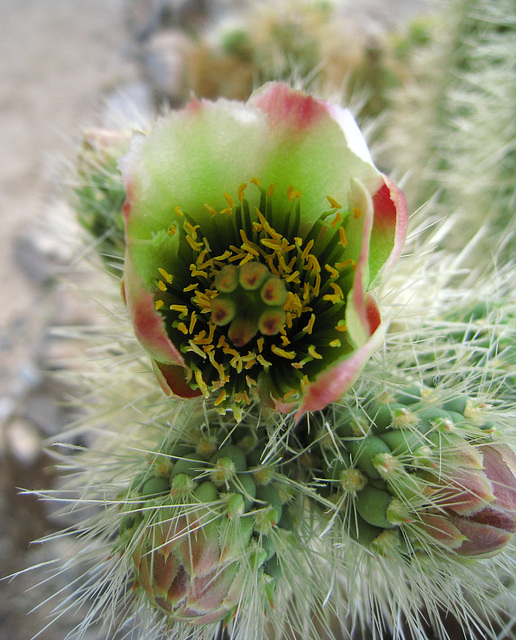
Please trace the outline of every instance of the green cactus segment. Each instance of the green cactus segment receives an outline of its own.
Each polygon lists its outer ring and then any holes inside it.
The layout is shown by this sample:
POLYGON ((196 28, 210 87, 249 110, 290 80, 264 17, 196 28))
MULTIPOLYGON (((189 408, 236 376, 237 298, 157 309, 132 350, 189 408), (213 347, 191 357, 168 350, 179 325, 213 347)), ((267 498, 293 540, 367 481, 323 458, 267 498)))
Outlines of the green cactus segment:
POLYGON ((351 539, 370 550, 386 556, 395 552, 410 556, 415 553, 426 553, 437 548, 438 552, 471 555, 471 549, 479 545, 470 541, 463 534, 467 529, 461 519, 473 520, 483 527, 497 506, 492 480, 486 473, 483 447, 493 442, 494 424, 486 419, 488 410, 485 406, 464 396, 455 395, 439 405, 434 390, 410 386, 391 395, 370 396, 351 409, 333 407, 322 414, 326 424, 313 437, 318 458, 311 459, 310 470, 316 491, 325 505, 333 503, 351 539))
POLYGON ((244 602, 245 584, 261 585, 264 602, 272 603, 275 586, 281 575, 281 566, 276 555, 278 541, 284 539, 292 525, 287 503, 291 495, 281 486, 285 481, 277 466, 256 464, 263 456, 264 443, 259 441, 251 429, 240 426, 229 433, 219 428, 217 436, 198 430, 191 430, 175 440, 166 440, 159 451, 149 457, 147 471, 139 474, 126 494, 126 506, 122 511, 117 549, 132 556, 136 588, 144 592, 150 605, 176 621, 203 624, 230 618, 244 602), (261 477, 267 469, 266 483, 261 477), (245 443, 243 449, 236 443, 245 443))

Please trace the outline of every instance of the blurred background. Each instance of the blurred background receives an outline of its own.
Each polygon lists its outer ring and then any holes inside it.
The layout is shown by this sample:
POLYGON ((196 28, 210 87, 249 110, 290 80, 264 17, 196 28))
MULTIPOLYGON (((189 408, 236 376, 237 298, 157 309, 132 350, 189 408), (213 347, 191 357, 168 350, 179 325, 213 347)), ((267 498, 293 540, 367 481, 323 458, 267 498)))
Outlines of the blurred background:
MULTIPOLYGON (((56 328, 94 323, 101 311, 89 301, 69 295, 60 278, 77 259, 77 244, 61 241, 68 214, 65 199, 68 165, 73 161, 84 129, 93 126, 116 127, 119 123, 143 125, 165 108, 181 106, 191 96, 245 98, 265 80, 283 78, 351 104, 355 114, 373 140, 381 141, 382 116, 391 106, 391 92, 413 75, 409 62, 411 53, 430 39, 433 2, 422 0, 401 0, 241 2, 217 0, 0 0, 0 361, 0 578, 60 553, 30 543, 56 526, 52 507, 18 491, 51 487, 55 474, 44 444, 56 439, 69 420, 67 410, 66 361, 73 356, 70 344, 56 328), (50 373, 58 367, 62 371, 59 383, 50 373)), ((0 640, 28 640, 44 627, 49 607, 44 602, 56 585, 34 588, 33 574, 29 573, 24 578, 0 583, 0 640), (37 604, 43 605, 34 614, 26 615, 37 604)), ((65 617, 38 637, 45 639, 65 637, 72 625, 65 617)), ((101 638, 94 626, 86 632, 86 639, 101 638)), ((70 574, 69 582, 81 578, 70 574)))

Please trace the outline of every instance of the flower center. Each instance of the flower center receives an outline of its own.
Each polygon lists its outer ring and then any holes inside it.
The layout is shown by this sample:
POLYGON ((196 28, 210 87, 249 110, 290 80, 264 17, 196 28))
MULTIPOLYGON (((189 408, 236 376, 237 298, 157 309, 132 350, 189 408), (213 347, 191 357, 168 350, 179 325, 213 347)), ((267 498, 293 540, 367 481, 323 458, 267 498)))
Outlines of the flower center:
POLYGON ((286 319, 286 315, 283 307, 287 299, 287 289, 283 280, 279 277, 272 274, 265 264, 251 260, 241 266, 229 265, 224 266, 215 277, 215 287, 218 294, 212 301, 211 310, 211 320, 219 327, 229 324, 228 337, 235 347, 242 347, 251 341, 259 331, 263 335, 271 336, 278 334, 286 319))
POLYGON ((293 401, 320 369, 321 361, 329 362, 354 348, 346 341, 345 309, 346 299, 354 278, 355 261, 345 256, 347 245, 346 226, 356 215, 340 212, 341 206, 328 196, 331 207, 300 237, 300 193, 289 187, 285 201, 273 204, 273 186, 266 191, 257 179, 252 179, 261 194, 259 204, 253 211, 244 195, 246 184, 238 188, 238 204, 226 193, 227 207, 219 212, 206 203, 205 208, 213 215, 200 226, 193 216, 176 207, 175 212, 182 225, 170 225, 169 234, 180 234, 177 254, 171 262, 173 269, 159 268, 160 279, 156 279, 156 308, 163 316, 169 336, 180 349, 192 375, 188 382, 192 388, 199 388, 206 397, 216 391, 215 405, 222 411, 231 406, 238 416, 242 406, 249 404, 261 373, 267 374, 275 396, 286 402, 293 401))

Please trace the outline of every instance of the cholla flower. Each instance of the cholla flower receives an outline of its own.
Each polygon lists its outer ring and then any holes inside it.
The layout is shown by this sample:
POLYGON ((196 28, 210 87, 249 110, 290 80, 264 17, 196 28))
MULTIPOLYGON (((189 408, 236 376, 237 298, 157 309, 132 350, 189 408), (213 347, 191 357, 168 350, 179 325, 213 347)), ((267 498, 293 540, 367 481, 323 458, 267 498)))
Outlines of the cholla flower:
POLYGON ((192 101, 183 111, 173 112, 156 123, 149 135, 134 136, 129 154, 120 162, 128 196, 124 208, 127 247, 124 276, 125 298, 137 337, 151 356, 159 382, 167 393, 186 398, 202 395, 212 398, 219 411, 231 406, 237 415, 256 398, 282 412, 297 408, 298 417, 306 411, 321 409, 348 389, 373 351, 381 344, 385 333, 377 303, 369 290, 383 267, 392 265, 401 251, 408 222, 404 196, 394 184, 373 166, 367 147, 350 113, 274 82, 253 94, 247 103, 192 101))

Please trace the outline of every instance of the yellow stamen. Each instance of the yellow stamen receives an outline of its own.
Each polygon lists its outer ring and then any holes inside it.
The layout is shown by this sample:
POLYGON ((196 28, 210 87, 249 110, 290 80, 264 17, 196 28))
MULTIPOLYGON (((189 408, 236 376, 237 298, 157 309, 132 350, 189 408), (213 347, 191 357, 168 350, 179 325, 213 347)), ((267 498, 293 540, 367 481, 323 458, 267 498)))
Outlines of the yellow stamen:
POLYGON ((206 334, 206 330, 202 330, 198 333, 197 333, 193 339, 193 343, 200 345, 204 344, 208 344, 210 342, 205 338, 206 334))
POLYGON ((330 347, 341 347, 341 341, 338 339, 333 339, 329 344, 330 347))
POLYGON ((194 251, 198 251, 203 248, 203 244, 200 242, 196 242, 192 237, 188 236, 186 236, 186 240, 190 246, 194 251))
POLYGON ((337 201, 330 196, 327 196, 327 199, 332 207, 337 209, 341 209, 343 207, 337 201))
POLYGON ((272 364, 272 363, 266 360, 263 356, 264 355, 259 354, 257 357, 257 361, 266 369, 268 369, 272 364))
POLYGON ((307 324, 304 328, 303 330, 307 332, 309 334, 313 333, 312 332, 316 317, 315 314, 312 313, 309 320, 307 324))
POLYGON ((259 353, 261 354, 263 350, 264 343, 264 339, 265 338, 261 337, 257 340, 257 345, 259 353))
POLYGON ((165 283, 163 281, 159 281, 158 283, 158 287, 161 291, 165 292, 167 291, 167 287, 165 283))
POLYGON ((253 256, 254 257, 252 253, 248 253, 244 255, 244 258, 240 261, 239 266, 241 266, 253 260, 253 256))
POLYGON ((257 381, 252 378, 248 375, 246 375, 246 381, 249 387, 257 386, 257 381))
POLYGON ((228 250, 227 249, 224 253, 219 256, 214 257, 214 261, 224 261, 231 257, 232 253, 228 250))
POLYGON ((238 198, 240 202, 243 202, 244 194, 245 190, 247 186, 247 183, 244 183, 240 185, 237 192, 238 198))
POLYGON ((313 272, 315 275, 315 283, 313 286, 313 291, 315 296, 317 297, 320 292, 321 278, 319 272, 313 272))
POLYGON ((186 292, 192 291, 198 287, 198 283, 194 283, 189 285, 185 287, 184 287, 183 291, 186 292))
POLYGON ((272 197, 274 192, 274 183, 271 183, 268 189, 267 193, 267 197, 272 197))
POLYGON ((299 271, 296 270, 295 272, 287 276, 285 276, 285 280, 290 283, 293 282, 296 284, 300 284, 299 271))
POLYGON ((271 351, 276 355, 287 359, 293 359, 296 355, 294 351, 286 351, 276 345, 272 345, 271 347, 271 351))
POLYGON ((192 334, 193 334, 194 328, 197 321, 197 314, 194 312, 192 312, 191 315, 189 329, 189 333, 192 334))
POLYGON ((291 389, 283 396, 282 400, 285 401, 286 401, 291 397, 296 394, 296 390, 295 389, 291 389))
POLYGON ((342 269, 346 268, 350 266, 354 269, 356 269, 356 264, 355 260, 351 259, 349 259, 343 262, 339 262, 334 265, 337 269, 342 269))
POLYGON ((186 349, 189 351, 193 351, 203 359, 207 358, 206 357, 206 353, 197 345, 191 340, 189 340, 189 344, 190 346, 186 349))
POLYGON ((177 230, 177 227, 173 224, 171 224, 168 231, 168 235, 172 235, 171 236, 175 234, 177 230))
POLYGON ((322 355, 321 355, 318 353, 313 345, 310 345, 308 349, 308 353, 312 358, 317 359, 322 359, 322 355))
POLYGON ((334 294, 338 296, 342 299, 344 299, 344 295, 342 290, 340 286, 338 284, 334 283, 330 283, 330 285, 332 288, 334 292, 334 294))
MULTIPOLYGON (((192 264, 189 267, 191 271, 191 275, 195 277, 200 276, 208 278, 208 274, 206 271, 197 269, 196 265, 192 264)), ((188 236, 186 240, 189 240, 188 236)))
POLYGON ((345 230, 342 226, 340 227, 339 228, 339 233, 340 239, 338 243, 340 245, 344 247, 345 249, 348 245, 348 241, 346 235, 345 230))
POLYGON ((273 240, 265 238, 264 238, 260 240, 261 245, 262 244, 268 248, 278 253, 281 249, 281 245, 276 241, 278 240, 273 240))
POLYGON ((287 189, 287 196, 289 201, 291 201, 295 199, 296 198, 301 198, 301 192, 294 189, 292 185, 288 185, 290 186, 287 189))
POLYGON ((182 217, 185 215, 179 206, 176 206, 174 210, 177 216, 182 217))
POLYGON ((232 213, 233 212, 231 207, 226 207, 219 212, 222 214, 231 215, 232 213))
POLYGON ((309 254, 308 259, 308 263, 305 269, 309 269, 313 271, 320 272, 321 268, 319 263, 317 259, 313 254, 309 254))
POLYGON ((313 239, 308 242, 308 243, 301 254, 301 258, 306 260, 311 250, 314 245, 314 241, 313 239))
POLYGON ((164 305, 164 301, 162 300, 156 300, 155 305, 155 309, 157 310, 161 309, 164 305))
POLYGON ((340 332, 346 332, 347 330, 347 324, 343 321, 339 321, 339 323, 334 327, 335 329, 336 330, 340 332))
POLYGON ((209 393, 208 387, 204 380, 203 380, 201 371, 197 370, 195 372, 195 378, 198 385, 205 398, 208 397, 209 393))
MULTIPOLYGON (((260 254, 258 250, 257 250, 252 246, 246 242, 243 242, 242 246, 241 247, 243 251, 247 251, 249 255, 250 254, 255 257, 258 257, 260 254)), ((245 231, 244 233, 241 229, 241 234, 245 235, 245 231)))
POLYGON ((250 181, 253 184, 257 186, 259 186, 261 185, 261 181, 257 178, 256 177, 252 177, 250 181))
POLYGON ((354 208, 353 211, 355 220, 356 219, 360 218, 361 212, 358 208, 354 208))
POLYGON ((184 314, 188 313, 188 307, 185 305, 177 304, 173 304, 169 307, 171 311, 176 311, 180 313, 184 314))
POLYGON ((218 406, 226 399, 227 395, 226 391, 223 388, 220 394, 213 404, 216 406, 218 406))
POLYGON ((243 364, 244 364, 240 355, 238 353, 230 362, 229 364, 238 372, 236 373, 241 373, 243 369, 243 364))
POLYGON ((197 231, 200 227, 200 225, 192 225, 189 221, 185 221, 184 225, 186 228, 188 232, 195 241, 197 238, 197 231))
POLYGON ((286 335, 281 335, 282 346, 288 346, 290 343, 290 341, 286 335))
POLYGON ((332 278, 336 278, 340 275, 339 274, 338 270, 331 266, 327 264, 325 264, 325 268, 330 274, 332 278))
POLYGON ((223 383, 229 381, 229 377, 225 375, 225 371, 223 366, 215 360, 215 355, 214 351, 208 351, 208 357, 212 365, 217 371, 219 375, 220 381, 223 383))
POLYGON ((228 203, 229 207, 233 208, 235 206, 234 202, 232 198, 229 194, 225 192, 223 195, 224 195, 224 197, 228 203))
POLYGON ((159 268, 158 270, 159 272, 169 285, 170 284, 172 283, 172 277, 165 269, 159 268))
POLYGON ((304 394, 307 390, 308 386, 309 386, 310 382, 307 375, 305 374, 302 379, 300 383, 302 393, 304 394))
POLYGON ((212 215, 217 215, 217 211, 210 205, 206 203, 202 206, 212 215))
POLYGON ((335 229, 338 224, 342 221, 342 214, 339 212, 337 212, 334 218, 331 223, 332 228, 335 229))
POLYGON ((181 322, 177 324, 177 329, 183 333, 183 334, 188 335, 188 329, 185 323, 181 322))

